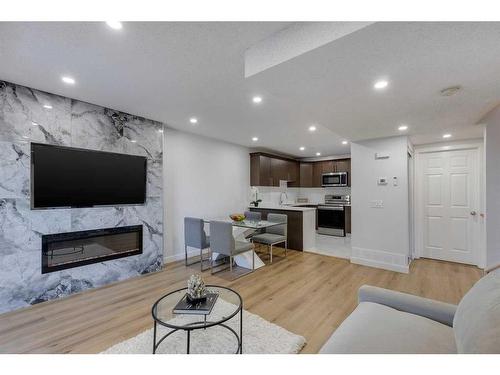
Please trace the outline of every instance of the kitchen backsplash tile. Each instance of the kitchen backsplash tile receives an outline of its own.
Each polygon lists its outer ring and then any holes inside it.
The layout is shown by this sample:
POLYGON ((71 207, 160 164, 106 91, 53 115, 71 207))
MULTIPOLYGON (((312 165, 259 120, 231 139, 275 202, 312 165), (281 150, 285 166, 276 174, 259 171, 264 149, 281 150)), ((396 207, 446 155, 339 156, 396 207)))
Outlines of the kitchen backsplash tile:
POLYGON ((340 195, 350 195, 351 187, 325 188, 288 188, 284 190, 278 187, 258 187, 259 197, 266 204, 279 204, 280 198, 282 192, 286 192, 287 200, 291 203, 295 203, 298 198, 307 198, 309 202, 314 204, 319 203, 323 203, 325 195, 329 194, 340 195))

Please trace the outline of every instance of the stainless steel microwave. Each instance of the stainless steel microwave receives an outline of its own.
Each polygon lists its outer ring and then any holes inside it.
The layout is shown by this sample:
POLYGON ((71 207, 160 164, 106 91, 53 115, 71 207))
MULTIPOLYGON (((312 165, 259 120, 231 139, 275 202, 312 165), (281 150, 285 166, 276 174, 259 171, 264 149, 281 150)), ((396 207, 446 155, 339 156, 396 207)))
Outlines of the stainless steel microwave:
POLYGON ((348 173, 346 172, 335 172, 333 173, 328 173, 322 174, 322 186, 325 187, 343 187, 348 186, 348 173))

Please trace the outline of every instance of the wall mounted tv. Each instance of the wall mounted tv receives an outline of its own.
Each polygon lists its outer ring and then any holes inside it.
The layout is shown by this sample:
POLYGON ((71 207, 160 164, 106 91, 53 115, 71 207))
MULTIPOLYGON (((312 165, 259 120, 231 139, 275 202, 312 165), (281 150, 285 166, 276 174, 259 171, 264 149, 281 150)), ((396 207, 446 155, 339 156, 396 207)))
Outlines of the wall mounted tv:
POLYGON ((145 157, 51 145, 31 143, 31 209, 74 207, 90 207, 104 205, 122 205, 144 204, 146 195, 147 161, 145 157))

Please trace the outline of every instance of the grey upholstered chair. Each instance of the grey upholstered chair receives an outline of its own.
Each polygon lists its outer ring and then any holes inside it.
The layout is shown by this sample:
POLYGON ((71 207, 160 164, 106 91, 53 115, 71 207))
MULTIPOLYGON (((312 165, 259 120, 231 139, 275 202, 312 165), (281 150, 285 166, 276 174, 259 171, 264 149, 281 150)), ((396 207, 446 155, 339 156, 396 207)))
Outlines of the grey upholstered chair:
MULTIPOLYGON (((232 273, 233 266, 233 258, 234 256, 245 252, 252 251, 252 269, 249 273, 254 271, 255 267, 255 261, 253 252, 254 248, 254 244, 250 242, 236 241, 234 238, 231 223, 222 221, 211 221, 210 224, 211 250, 211 254, 216 253, 229 257, 229 268, 232 273)), ((211 265, 211 273, 214 274, 213 269, 213 259, 211 265)), ((217 271, 218 272, 225 270, 227 268, 217 271)))
POLYGON ((244 213, 245 219, 246 219, 250 221, 261 221, 261 216, 262 216, 260 212, 250 211, 245 211, 244 213))
POLYGON ((205 234, 204 228, 204 224, 203 219, 190 217, 185 217, 184 220, 185 248, 185 265, 188 266, 197 263, 198 261, 188 263, 188 259, 187 248, 189 247, 201 250, 200 251, 200 268, 202 272, 209 268, 203 268, 203 250, 209 248, 210 248, 210 237, 205 234))
POLYGON ((267 221, 274 222, 283 223, 280 225, 278 225, 267 228, 265 233, 255 235, 251 238, 253 242, 264 244, 269 247, 270 263, 272 263, 273 259, 273 246, 280 243, 284 243, 285 247, 285 257, 287 254, 287 215, 283 214, 273 214, 269 213, 267 217, 267 221))

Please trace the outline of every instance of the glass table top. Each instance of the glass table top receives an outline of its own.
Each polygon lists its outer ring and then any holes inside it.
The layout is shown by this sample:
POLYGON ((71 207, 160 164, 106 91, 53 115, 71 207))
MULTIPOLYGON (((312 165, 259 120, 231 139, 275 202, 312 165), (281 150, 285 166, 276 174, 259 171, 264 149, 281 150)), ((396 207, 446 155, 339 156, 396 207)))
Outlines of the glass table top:
POLYGON ((187 330, 192 329, 204 328, 219 324, 232 318, 242 309, 242 300, 238 293, 231 289, 219 286, 207 285, 207 292, 219 294, 217 300, 210 314, 206 315, 202 314, 176 314, 172 311, 176 305, 186 294, 187 288, 183 288, 179 290, 172 292, 162 297, 153 305, 152 312, 153 318, 160 324, 170 328, 187 330))
POLYGON ((262 229, 271 227, 283 224, 283 223, 276 222, 272 222, 265 220, 256 221, 248 220, 239 221, 235 221, 228 219, 204 219, 204 223, 209 223, 211 221, 222 221, 231 223, 233 226, 246 228, 253 229, 262 229))

